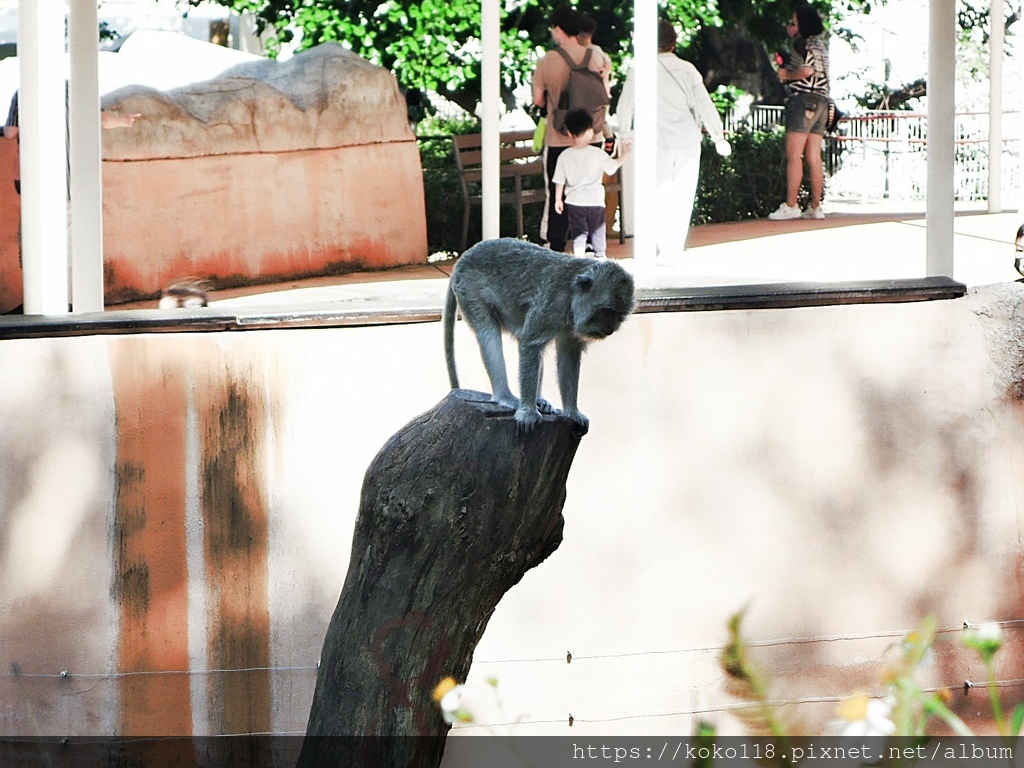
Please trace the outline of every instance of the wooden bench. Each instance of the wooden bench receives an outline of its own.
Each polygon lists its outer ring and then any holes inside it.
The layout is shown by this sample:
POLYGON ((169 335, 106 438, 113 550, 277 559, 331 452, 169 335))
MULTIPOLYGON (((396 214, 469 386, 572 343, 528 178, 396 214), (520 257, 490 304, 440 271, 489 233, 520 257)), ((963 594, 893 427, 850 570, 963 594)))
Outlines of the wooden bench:
MULTIPOLYGON (((501 183, 500 204, 514 204, 516 212, 517 236, 522 237, 525 231, 523 205, 546 202, 544 179, 543 155, 535 152, 532 146, 533 132, 525 130, 500 133, 500 159, 499 163, 501 183)), ((482 156, 481 134, 453 135, 456 164, 464 201, 464 211, 460 250, 466 250, 469 223, 472 206, 481 206, 482 156)))
MULTIPOLYGON (((516 213, 517 236, 521 238, 525 233, 523 208, 526 204, 546 202, 543 154, 535 151, 532 146, 533 130, 501 132, 499 169, 501 188, 499 200, 501 204, 514 204, 516 213)), ((482 155, 480 134, 453 135, 454 153, 464 201, 464 212, 460 251, 466 249, 469 223, 472 207, 482 205, 481 186, 482 174, 481 165, 482 155)), ((620 206, 621 178, 617 173, 613 180, 606 180, 606 190, 617 193, 612 199, 616 207, 620 206)), ((620 242, 624 241, 621 231, 619 235, 620 242)))

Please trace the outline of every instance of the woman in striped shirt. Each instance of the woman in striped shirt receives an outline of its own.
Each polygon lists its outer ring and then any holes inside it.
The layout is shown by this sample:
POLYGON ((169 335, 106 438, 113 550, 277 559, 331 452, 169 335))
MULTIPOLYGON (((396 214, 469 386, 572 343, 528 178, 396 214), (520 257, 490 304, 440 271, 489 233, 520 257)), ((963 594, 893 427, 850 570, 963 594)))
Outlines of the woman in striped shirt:
POLYGON ((818 12, 808 4, 800 3, 787 26, 787 34, 795 39, 795 47, 804 57, 778 70, 779 80, 785 84, 789 93, 785 106, 786 150, 787 160, 787 199, 768 218, 774 220, 802 218, 824 219, 821 207, 823 180, 822 144, 828 113, 829 89, 827 44, 824 38, 824 26, 818 12), (806 159, 811 195, 810 207, 802 213, 798 205, 798 194, 803 175, 803 160, 806 159))

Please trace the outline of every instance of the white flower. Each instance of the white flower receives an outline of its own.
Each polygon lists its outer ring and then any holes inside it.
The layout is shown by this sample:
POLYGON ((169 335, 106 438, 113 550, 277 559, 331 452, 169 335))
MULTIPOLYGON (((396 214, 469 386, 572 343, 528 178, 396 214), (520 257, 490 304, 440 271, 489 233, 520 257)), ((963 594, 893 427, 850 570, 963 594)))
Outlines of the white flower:
POLYGON ((459 685, 454 688, 443 697, 440 702, 443 717, 447 723, 452 724, 462 719, 459 713, 463 711, 463 706, 462 702, 465 689, 465 685, 459 685))
POLYGON ((892 701, 877 699, 872 699, 862 693, 842 702, 839 708, 839 713, 846 722, 841 731, 840 736, 853 736, 864 737, 893 735, 896 729, 895 725, 891 719, 892 701))
POLYGON ((978 651, 989 660, 1001 647, 1003 640, 1001 628, 997 622, 989 621, 979 625, 965 628, 963 639, 965 645, 978 651))
POLYGON ((458 722, 465 723, 474 722, 474 715, 467 705, 467 700, 472 699, 465 685, 457 684, 453 678, 449 677, 441 681, 434 690, 433 697, 441 709, 443 719, 450 725, 458 722))

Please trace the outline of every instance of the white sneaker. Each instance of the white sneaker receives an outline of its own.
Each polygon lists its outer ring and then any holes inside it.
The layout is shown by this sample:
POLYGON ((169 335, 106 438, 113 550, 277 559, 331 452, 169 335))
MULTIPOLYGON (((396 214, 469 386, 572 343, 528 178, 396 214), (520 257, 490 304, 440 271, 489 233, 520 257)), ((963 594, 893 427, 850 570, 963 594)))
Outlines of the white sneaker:
POLYGON ((776 211, 768 215, 768 219, 776 221, 798 219, 802 217, 802 212, 798 206, 789 206, 784 201, 776 211))
POLYGON ((810 207, 802 213, 802 219, 816 219, 820 220, 825 218, 825 214, 820 206, 813 208, 810 207))

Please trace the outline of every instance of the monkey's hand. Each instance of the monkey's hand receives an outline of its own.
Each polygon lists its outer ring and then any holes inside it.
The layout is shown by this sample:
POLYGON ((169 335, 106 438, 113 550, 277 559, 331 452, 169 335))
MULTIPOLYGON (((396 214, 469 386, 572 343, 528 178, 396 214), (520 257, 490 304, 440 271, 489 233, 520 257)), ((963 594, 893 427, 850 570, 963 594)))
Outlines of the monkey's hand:
POLYGON ((540 420, 540 414, 536 406, 532 406, 520 405, 516 411, 514 417, 517 424, 517 431, 524 433, 530 433, 540 420))
POLYGON ((537 402, 537 408, 540 414, 548 415, 556 413, 557 409, 546 400, 544 398, 538 397, 537 402))

